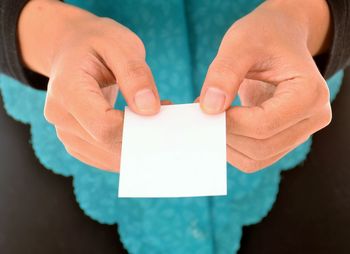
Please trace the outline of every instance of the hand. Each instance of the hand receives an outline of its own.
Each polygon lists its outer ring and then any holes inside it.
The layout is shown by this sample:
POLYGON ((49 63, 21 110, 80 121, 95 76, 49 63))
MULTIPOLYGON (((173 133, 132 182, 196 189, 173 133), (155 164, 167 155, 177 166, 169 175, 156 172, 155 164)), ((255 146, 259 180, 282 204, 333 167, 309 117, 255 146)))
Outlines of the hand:
POLYGON ((208 113, 215 114, 227 110, 227 159, 230 164, 245 172, 253 172, 273 164, 297 146, 305 141, 314 133, 329 124, 331 120, 331 110, 328 87, 313 60, 312 55, 322 52, 328 47, 329 21, 329 13, 327 4, 322 0, 298 1, 267 1, 250 14, 233 24, 224 37, 216 57, 210 66, 200 96, 201 108, 208 113), (229 107, 238 92, 243 106, 235 107, 229 107))
MULTIPOLYGON (((89 13, 64 4, 50 1, 33 1, 32 7, 27 5, 23 19, 27 19, 37 11, 45 11, 44 16, 51 10, 57 15, 62 11, 66 15, 71 12, 70 25, 58 28, 61 34, 55 37, 57 41, 51 43, 50 49, 44 48, 45 55, 40 56, 28 56, 30 49, 25 40, 26 34, 22 34, 22 49, 28 66, 37 71, 46 74, 50 77, 47 94, 44 114, 47 120, 55 126, 58 137, 64 145, 68 153, 85 163, 101 169, 115 171, 119 170, 122 134, 123 112, 113 109, 119 87, 129 106, 134 112, 145 115, 156 114, 160 108, 159 96, 149 67, 145 61, 145 50, 142 42, 134 33, 111 19, 97 17, 89 13), (41 2, 41 9, 34 6, 41 2)), ((38 18, 44 14, 35 16, 38 18)), ((54 26, 49 30, 55 30, 54 26)))

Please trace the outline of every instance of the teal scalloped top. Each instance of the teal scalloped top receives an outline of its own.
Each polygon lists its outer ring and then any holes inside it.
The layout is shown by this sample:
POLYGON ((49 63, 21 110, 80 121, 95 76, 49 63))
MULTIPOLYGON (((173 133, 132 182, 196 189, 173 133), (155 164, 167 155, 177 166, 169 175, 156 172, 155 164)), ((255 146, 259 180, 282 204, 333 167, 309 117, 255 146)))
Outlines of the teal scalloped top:
MULTIPOLYGON (((32 89, 6 76, 0 75, 0 87, 7 112, 15 119, 31 126, 32 144, 36 155, 45 167, 60 175, 73 176, 74 193, 81 208, 87 215, 101 223, 118 224, 121 239, 126 249, 131 253, 182 253, 219 254, 234 253, 238 250, 243 226, 259 222, 270 210, 276 198, 280 177, 280 172, 294 167, 305 159, 310 149, 311 139, 298 147, 278 162, 264 170, 253 174, 244 174, 228 164, 228 195, 224 197, 130 199, 117 199, 118 174, 104 172, 90 167, 81 163, 66 153, 64 148, 57 138, 53 127, 46 122, 43 116, 43 109, 45 98, 45 92, 32 89)), ((136 32, 144 42, 147 50, 147 60, 152 70, 162 98, 171 100, 176 103, 188 103, 198 96, 208 65, 213 58, 223 35, 232 23, 255 8, 262 1, 196 0, 157 0, 101 1, 93 0, 85 1, 71 0, 72 4, 78 5, 101 16, 109 16, 136 32)), ((339 89, 343 74, 341 71, 328 81, 333 100, 339 89)), ((117 108, 121 108, 126 104, 122 98, 118 98, 117 108)))

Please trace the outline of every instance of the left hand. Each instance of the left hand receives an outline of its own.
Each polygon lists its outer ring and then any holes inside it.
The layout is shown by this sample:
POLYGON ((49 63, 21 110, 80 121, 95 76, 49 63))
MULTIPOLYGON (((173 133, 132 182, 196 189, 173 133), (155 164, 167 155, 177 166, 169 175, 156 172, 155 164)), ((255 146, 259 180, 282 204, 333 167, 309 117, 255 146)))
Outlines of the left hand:
POLYGON ((285 1, 272 0, 267 1, 250 14, 233 24, 224 37, 217 55, 209 68, 200 97, 201 108, 207 113, 214 114, 227 110, 227 159, 230 164, 245 172, 254 172, 270 165, 277 161, 297 146, 304 142, 314 133, 329 124, 331 120, 331 110, 328 87, 311 56, 320 53, 327 48, 330 20, 328 7, 325 0, 313 0, 305 1, 301 0, 285 1), (229 107, 238 92, 243 106, 235 107, 229 107))

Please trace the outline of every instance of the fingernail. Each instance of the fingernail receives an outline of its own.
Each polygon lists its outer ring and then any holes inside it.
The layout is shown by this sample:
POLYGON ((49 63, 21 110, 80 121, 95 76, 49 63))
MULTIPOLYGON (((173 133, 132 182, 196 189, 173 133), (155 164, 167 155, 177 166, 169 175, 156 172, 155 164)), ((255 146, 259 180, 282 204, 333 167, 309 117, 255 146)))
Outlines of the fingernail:
POLYGON ((203 104, 202 106, 205 111, 209 113, 218 113, 224 110, 225 101, 226 97, 225 93, 221 90, 217 88, 213 87, 209 87, 206 92, 204 97, 203 104))
POLYGON ((146 112, 150 112, 154 111, 157 106, 156 99, 156 98, 152 90, 148 89, 142 89, 135 94, 134 101, 136 105, 137 108, 141 111, 146 112))

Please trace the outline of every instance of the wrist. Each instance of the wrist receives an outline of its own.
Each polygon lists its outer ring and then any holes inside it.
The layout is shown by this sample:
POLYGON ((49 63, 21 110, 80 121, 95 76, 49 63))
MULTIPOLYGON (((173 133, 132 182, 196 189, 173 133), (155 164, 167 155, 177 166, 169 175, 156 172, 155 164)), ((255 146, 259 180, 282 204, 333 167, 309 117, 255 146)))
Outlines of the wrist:
POLYGON ((30 69, 46 76, 49 76, 53 60, 64 40, 74 29, 74 25, 79 21, 85 18, 90 18, 95 16, 85 11, 80 9, 55 0, 31 0, 24 8, 20 16, 18 26, 18 35, 19 45, 23 62, 30 69))
POLYGON ((326 0, 267 0, 264 4, 280 12, 282 11, 283 13, 294 20, 305 33, 305 42, 310 53, 314 56, 323 53, 328 50, 330 46, 331 36, 331 22, 330 11, 326 0))

